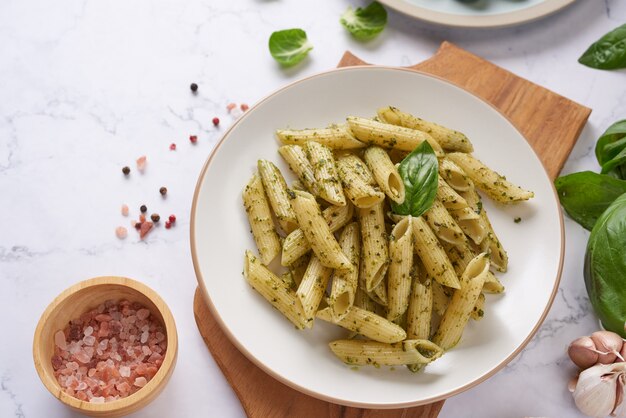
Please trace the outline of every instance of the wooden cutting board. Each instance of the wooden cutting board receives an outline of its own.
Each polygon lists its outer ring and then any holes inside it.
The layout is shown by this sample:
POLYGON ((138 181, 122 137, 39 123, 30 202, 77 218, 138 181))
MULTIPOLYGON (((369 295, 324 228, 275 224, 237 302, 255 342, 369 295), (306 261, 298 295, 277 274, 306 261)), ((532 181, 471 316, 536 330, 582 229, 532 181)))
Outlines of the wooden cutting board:
MULTIPOLYGON (((458 85, 487 101, 500 110, 522 133, 537 153, 551 178, 556 178, 566 160, 592 110, 517 76, 448 42, 444 42, 433 57, 409 68, 441 77, 458 85)), ((232 345, 213 317, 198 288, 194 298, 194 315, 201 334, 211 353, 240 400, 249 418, 325 418, 437 418, 444 401, 413 408, 386 410, 361 409, 337 405, 305 395, 277 381, 258 368, 232 345)), ((339 67, 367 64, 347 51, 340 62, 339 67)))

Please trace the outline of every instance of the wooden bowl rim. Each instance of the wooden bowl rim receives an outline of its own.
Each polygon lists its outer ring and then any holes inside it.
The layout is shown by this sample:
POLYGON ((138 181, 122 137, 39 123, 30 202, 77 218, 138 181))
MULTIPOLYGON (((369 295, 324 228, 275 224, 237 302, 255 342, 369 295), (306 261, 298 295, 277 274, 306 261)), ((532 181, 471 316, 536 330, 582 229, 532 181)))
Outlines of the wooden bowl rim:
POLYGON ((174 367, 178 349, 177 331, 173 315, 165 302, 153 289, 142 283, 126 277, 116 276, 100 276, 76 283, 63 291, 49 304, 40 317, 34 334, 33 349, 33 356, 36 370, 44 386, 59 400, 72 408, 88 412, 102 413, 118 411, 140 403, 148 398, 148 401, 152 400, 150 396, 154 390, 159 391, 162 384, 166 383, 170 373, 170 369, 174 367), (128 288, 145 296, 156 306, 162 318, 168 345, 163 362, 155 376, 142 388, 130 396, 114 401, 102 403, 91 403, 87 401, 82 401, 65 393, 55 378, 47 373, 41 364, 50 359, 41 359, 39 346, 45 324, 52 311, 57 307, 65 302, 68 297, 78 292, 100 285, 114 285, 128 288))

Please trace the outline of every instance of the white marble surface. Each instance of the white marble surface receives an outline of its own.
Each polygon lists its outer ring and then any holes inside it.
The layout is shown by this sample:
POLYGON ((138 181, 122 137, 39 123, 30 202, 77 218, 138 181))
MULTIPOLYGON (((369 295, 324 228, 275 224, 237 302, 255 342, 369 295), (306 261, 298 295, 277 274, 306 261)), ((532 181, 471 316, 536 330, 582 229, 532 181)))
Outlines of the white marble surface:
MULTIPOLYGON (((351 40, 337 22, 341 12, 356 1, 204 0, 71 1, 3 0, 0 5, 0 268, 3 342, 0 346, 0 417, 57 417, 74 416, 48 393, 36 376, 31 356, 32 335, 40 313, 59 292, 77 281, 100 275, 123 275, 139 279, 159 292, 172 309, 179 329, 180 353, 177 368, 169 385, 158 399, 134 417, 243 417, 239 403, 200 339, 191 311, 195 283, 188 238, 190 204, 197 174, 215 142, 232 120, 224 108, 228 102, 253 103, 289 81, 333 67, 347 48, 370 62, 406 66, 429 57, 443 39, 451 41, 514 72, 594 109, 593 114, 564 170, 598 169, 592 150, 596 138, 613 120, 626 117, 625 72, 601 72, 578 65, 576 59, 593 40, 626 20, 626 2, 619 0, 580 0, 565 11, 538 22, 509 29, 465 30, 437 27, 390 12, 389 25, 380 38, 366 45, 351 40), (315 47, 308 59, 295 69, 281 70, 267 52, 267 38, 272 31, 292 27, 304 27, 315 47), (162 214, 176 213, 179 222, 171 231, 160 227, 141 243, 132 230, 125 242, 115 238, 114 227, 129 222, 119 214, 119 206, 126 201, 136 216, 141 203, 162 214), (126 180, 119 169, 144 153, 150 160, 144 176, 134 171, 126 180), (201 85, 198 96, 191 95, 188 86, 193 80, 201 85), (162 184, 170 190, 166 200, 157 193, 162 184), (211 125, 213 115, 223 119, 219 130, 211 125), (190 145, 188 135, 198 134, 198 144, 190 145), (168 151, 170 142, 178 143, 178 151, 168 151)), ((567 243, 562 284, 548 319, 530 344, 509 366, 483 384, 447 401, 440 417, 578 417, 565 384, 575 370, 565 356, 565 346, 576 337, 597 329, 582 282, 582 263, 587 233, 572 221, 565 220, 567 243)))

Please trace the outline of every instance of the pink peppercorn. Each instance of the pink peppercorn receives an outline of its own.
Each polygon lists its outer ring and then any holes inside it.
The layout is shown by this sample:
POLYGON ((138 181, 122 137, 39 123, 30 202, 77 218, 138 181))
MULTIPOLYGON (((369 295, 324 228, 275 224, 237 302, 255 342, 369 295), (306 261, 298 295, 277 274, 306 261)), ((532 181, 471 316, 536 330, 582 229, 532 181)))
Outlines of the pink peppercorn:
POLYGON ((174 143, 170 144, 169 148, 171 151, 175 151, 176 149, 176 145, 177 144, 174 143))
POLYGON ((241 104, 240 107, 241 110, 245 112, 246 111, 250 108, 249 107, 247 104, 241 104))
POLYGON ((169 220, 165 222, 165 227, 166 229, 170 229, 171 228, 171 224, 169 220))
POLYGON ((169 219, 169 222, 173 224, 174 223, 176 222, 176 216, 173 214, 171 214, 168 219, 169 219))
POLYGON ((236 104, 234 103, 230 103, 226 106, 226 110, 227 108, 228 112, 230 112, 234 109, 236 108, 236 104))
POLYGON ((189 138, 190 142, 195 144, 197 141, 197 136, 195 135, 191 135, 189 138))
POLYGON ((220 122, 219 118, 218 117, 214 117, 212 120, 212 122, 214 126, 218 126, 220 122))

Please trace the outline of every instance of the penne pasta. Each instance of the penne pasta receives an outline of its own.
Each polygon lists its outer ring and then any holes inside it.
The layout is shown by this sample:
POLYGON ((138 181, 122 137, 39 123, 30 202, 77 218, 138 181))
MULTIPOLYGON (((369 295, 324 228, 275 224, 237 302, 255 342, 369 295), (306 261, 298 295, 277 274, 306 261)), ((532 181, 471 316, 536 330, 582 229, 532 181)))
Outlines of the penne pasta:
POLYGON ((365 144, 355 138, 346 125, 340 124, 336 124, 326 128, 295 130, 287 129, 281 130, 277 130, 276 134, 280 142, 284 144, 303 145, 307 142, 314 141, 319 143, 332 149, 353 149, 364 148, 365 144))
POLYGON ((423 214, 422 216, 426 221, 440 241, 444 241, 449 243, 456 244, 463 242, 464 238, 464 232, 455 221, 440 200, 435 199, 430 209, 423 214))
POLYGON ((318 195, 318 192, 313 169, 309 161, 303 148, 298 145, 284 145, 279 148, 278 151, 288 165, 290 169, 298 178, 307 191, 316 196, 318 195))
POLYGON ((463 197, 458 194, 453 188, 448 185, 441 175, 439 175, 438 180, 437 199, 449 210, 455 210, 467 208, 468 204, 463 197))
POLYGON ((476 321, 483 319, 484 315, 484 310, 485 298, 484 294, 481 293, 479 296, 477 301, 470 315, 471 318, 476 321))
POLYGON ((353 306, 361 308, 371 312, 377 312, 377 304, 369 297, 367 293, 362 287, 358 286, 355 293, 355 298, 353 306))
POLYGON ((334 158, 329 148, 316 142, 311 141, 306 143, 304 147, 307 157, 313 168, 317 186, 320 197, 333 205, 344 206, 346 202, 337 171, 334 158))
MULTIPOLYGON (((311 245, 306 238, 302 229, 296 229, 285 238, 282 249, 281 264, 284 266, 289 266, 304 255, 311 250, 311 245)), ((325 209, 321 214, 328 225, 331 232, 335 232, 349 222, 352 218, 354 211, 353 206, 349 204, 345 206, 331 206, 325 209)))
MULTIPOLYGON (((466 238, 463 243, 460 245, 455 246, 444 242, 442 244, 458 276, 461 276, 469 263, 476 255, 466 238)), ((483 291, 489 293, 503 293, 505 289, 498 279, 490 270, 486 275, 483 291)))
POLYGON ((353 305, 358 284, 361 244, 358 223, 354 222, 346 226, 341 233, 339 243, 343 253, 347 256, 354 268, 350 270, 336 270, 333 274, 331 292, 329 302, 330 312, 334 322, 341 320, 348 312, 353 305))
POLYGON ((302 307, 304 316, 306 320, 312 322, 324 295, 325 290, 332 271, 331 267, 324 267, 316 255, 312 256, 296 292, 296 296, 300 302, 302 307))
POLYGON ((410 273, 413 267, 413 217, 407 216, 398 222, 391 232, 389 244, 389 254, 390 262, 387 274, 387 319, 393 321, 405 313, 409 303, 409 296, 411 289, 411 278, 410 273))
POLYGON ((304 273, 305 272, 310 260, 310 256, 311 255, 307 254, 302 256, 289 266, 289 271, 291 274, 292 279, 296 288, 298 287, 302 280, 304 273))
POLYGON ((361 229, 362 245, 362 255, 363 275, 366 292, 372 292, 379 285, 385 276, 388 266, 388 242, 386 237, 382 202, 367 209, 359 209, 358 212, 361 229))
POLYGON ((457 344, 461 337, 464 329, 477 302, 483 287, 486 275, 489 269, 489 260, 486 254, 482 253, 475 257, 469 264, 463 274, 461 280, 461 288, 455 291, 450 301, 442 318, 438 329, 433 338, 433 342, 439 346, 444 350, 448 350, 457 344))
POLYGON ((374 341, 360 340, 338 340, 330 343, 329 345, 334 354, 344 362, 349 365, 372 365, 378 367, 382 365, 387 365, 391 366, 421 363, 425 364, 433 361, 441 356, 443 350, 431 341, 425 340, 406 340, 400 343, 388 344, 374 341))
POLYGON ((431 135, 441 146, 446 151, 473 152, 473 146, 467 137, 462 133, 445 127, 432 122, 425 121, 410 114, 401 111, 394 107, 388 106, 378 110, 377 115, 384 122, 392 124, 422 131, 431 135))
POLYGON ((306 192, 296 191, 291 194, 291 201, 299 224, 307 240, 310 244, 313 251, 323 266, 339 269, 349 269, 353 268, 349 260, 342 251, 329 226, 322 214, 313 196, 306 192))
POLYGON ((451 153, 446 156, 464 170, 477 187, 495 201, 503 203, 512 203, 530 199, 534 196, 533 192, 527 191, 516 185, 510 182, 504 177, 488 167, 480 161, 468 154, 462 153, 451 153))
POLYGON ((282 229, 288 234, 298 227, 295 214, 291 206, 289 198, 287 194, 287 184, 281 172, 273 163, 266 160, 258 160, 258 170, 271 207, 282 229))
POLYGON ((259 176, 255 174, 246 186, 243 192, 243 203, 255 242, 257 246, 263 264, 267 265, 277 256, 281 249, 279 237, 275 229, 268 202, 265 195, 262 182, 259 176))
POLYGON ((410 299, 407 311, 407 339, 430 339, 430 334, 431 320, 433 308, 433 290, 430 279, 425 280, 423 284, 416 278, 412 284, 410 299))
POLYGON ((329 308, 318 311, 317 318, 333 323, 375 341, 386 343, 393 343, 403 341, 406 337, 406 332, 401 327, 386 319, 372 312, 356 307, 352 307, 342 319, 338 321, 334 320, 329 308))
POLYGON ((404 183, 398 171, 386 151, 381 148, 376 146, 372 146, 367 148, 364 153, 364 159, 372 173, 375 180, 383 192, 392 200, 400 204, 404 202, 405 198, 405 188, 404 183))
POLYGON ((439 158, 439 173, 449 186, 455 190, 460 192, 469 190, 473 188, 473 184, 472 182, 464 171, 447 157, 439 158))
POLYGON ((357 139, 362 142, 369 145, 377 145, 384 148, 398 149, 405 151, 411 151, 425 141, 429 143, 437 156, 443 156, 443 151, 440 145, 429 134, 413 129, 398 126, 360 117, 347 117, 347 125, 357 139))
POLYGON ((384 200, 385 196, 382 192, 374 188, 372 184, 367 181, 368 178, 373 178, 364 162, 354 154, 338 158, 336 163, 338 174, 345 194, 356 207, 361 208, 368 208, 384 200))
POLYGON ((287 288, 281 280, 263 265, 257 257, 250 251, 246 251, 243 274, 245 278, 251 286, 299 329, 310 328, 311 322, 306 320, 304 314, 293 290, 287 288))
POLYGON ((423 264, 426 270, 426 274, 433 277, 437 281, 443 285, 457 289, 461 287, 455 272, 443 248, 430 228, 421 216, 413 219, 413 225, 415 244, 415 250, 423 264))
POLYGON ((453 292, 453 289, 446 287, 442 285, 436 281, 432 281, 431 288, 432 286, 433 310, 437 315, 442 316, 447 308, 450 298, 453 292))
POLYGON ((480 214, 482 220, 487 229, 487 234, 484 241, 481 244, 481 250, 489 253, 491 264, 497 271, 506 272, 508 267, 508 255, 495 232, 490 222, 486 212, 483 208, 480 214))

